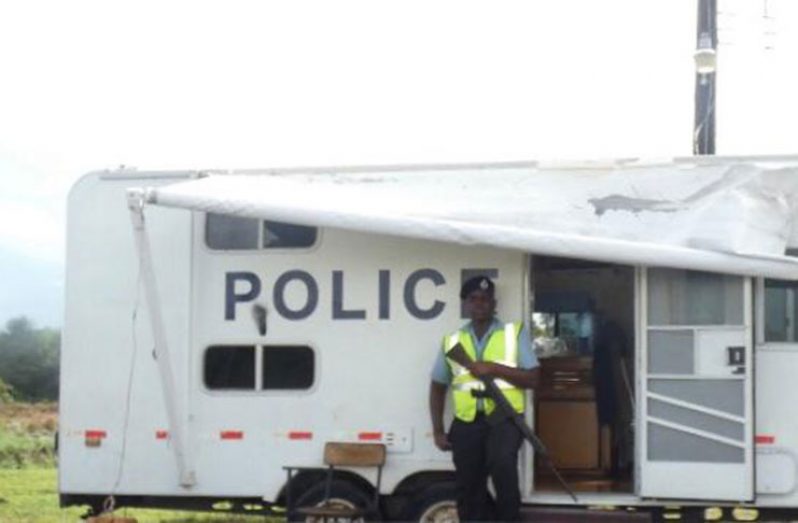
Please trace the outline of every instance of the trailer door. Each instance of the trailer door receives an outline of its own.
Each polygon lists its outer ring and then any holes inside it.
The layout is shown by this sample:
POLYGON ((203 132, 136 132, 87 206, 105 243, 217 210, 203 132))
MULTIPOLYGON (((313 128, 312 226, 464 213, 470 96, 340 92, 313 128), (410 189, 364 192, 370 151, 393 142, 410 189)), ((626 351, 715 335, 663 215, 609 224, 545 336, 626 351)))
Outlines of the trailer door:
POLYGON ((638 411, 638 468, 637 487, 640 497, 748 501, 753 499, 753 418, 751 357, 752 343, 751 278, 677 269, 649 268, 641 270, 639 312, 642 327, 640 339, 638 411))

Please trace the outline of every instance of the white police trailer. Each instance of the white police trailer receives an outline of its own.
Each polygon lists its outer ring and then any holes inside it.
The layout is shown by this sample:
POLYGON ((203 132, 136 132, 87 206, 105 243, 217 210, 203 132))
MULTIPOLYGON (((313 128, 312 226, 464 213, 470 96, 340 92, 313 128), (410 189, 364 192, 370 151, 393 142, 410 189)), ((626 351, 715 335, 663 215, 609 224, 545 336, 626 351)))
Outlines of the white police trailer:
MULTIPOLYGON (((656 163, 625 161, 572 165, 514 164, 345 169, 291 169, 227 172, 142 172, 127 170, 89 174, 76 183, 69 195, 65 326, 61 359, 59 485, 62 505, 188 507, 281 513, 287 490, 284 466, 320 467, 325 442, 381 442, 389 449, 380 491, 383 518, 434 520, 453 516, 451 456, 434 448, 427 408, 430 369, 442 336, 464 322, 457 294, 462 280, 479 273, 495 277, 501 319, 554 318, 554 342, 584 363, 598 342, 588 329, 585 346, 575 349, 564 326, 575 313, 614 321, 631 349, 622 364, 631 433, 614 426, 614 463, 569 464, 569 457, 609 445, 595 423, 595 402, 576 405, 544 382, 527 412, 577 491, 581 507, 630 507, 642 512, 674 506, 730 517, 798 508, 798 424, 794 406, 798 393, 798 262, 785 254, 796 238, 797 158, 761 158, 685 158, 656 163), (556 423, 577 412, 570 429, 556 423)), ((527 446, 520 460, 523 502, 531 507, 572 506, 570 498, 548 479, 527 446)), ((375 472, 353 468, 340 473, 344 501, 357 504, 374 492, 375 472)), ((322 474, 305 471, 291 487, 300 502, 317 501, 322 474)), ((547 347, 537 341, 544 367, 547 347)))

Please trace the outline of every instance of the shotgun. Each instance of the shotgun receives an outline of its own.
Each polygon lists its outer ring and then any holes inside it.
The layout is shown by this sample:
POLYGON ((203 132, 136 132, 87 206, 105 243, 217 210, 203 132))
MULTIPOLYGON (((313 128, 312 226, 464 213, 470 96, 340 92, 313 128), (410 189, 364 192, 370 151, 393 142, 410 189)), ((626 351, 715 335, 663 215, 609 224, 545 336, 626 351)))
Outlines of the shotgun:
MULTIPOLYGON (((486 396, 495 401, 496 407, 488 418, 489 423, 494 424, 509 418, 518 428, 524 437, 531 445, 536 453, 543 458, 547 465, 563 488, 569 495, 575 503, 579 503, 577 497, 556 468, 546 448, 542 442, 525 422, 523 416, 514 409, 491 377, 483 377, 479 379, 484 383, 486 396)), ((446 352, 446 357, 468 369, 473 362, 461 344, 457 344, 446 352)))

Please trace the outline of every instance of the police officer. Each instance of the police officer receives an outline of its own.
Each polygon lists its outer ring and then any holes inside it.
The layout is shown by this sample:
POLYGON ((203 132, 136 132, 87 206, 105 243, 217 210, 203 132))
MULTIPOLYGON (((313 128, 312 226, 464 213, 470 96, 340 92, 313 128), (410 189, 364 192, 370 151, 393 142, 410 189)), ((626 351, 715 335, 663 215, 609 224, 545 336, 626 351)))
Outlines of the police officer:
POLYGON ((440 450, 452 450, 456 472, 457 506, 460 521, 495 519, 503 521, 516 521, 520 519, 520 494, 518 482, 518 452, 523 440, 520 430, 508 418, 497 422, 489 417, 495 407, 493 401, 484 397, 483 385, 478 378, 487 376, 493 378, 515 410, 523 413, 527 389, 536 387, 538 377, 538 363, 533 351, 528 331, 518 322, 504 324, 495 317, 495 284, 487 276, 477 276, 464 282, 460 293, 470 320, 457 331, 445 337, 433 369, 429 397, 429 405, 435 443, 440 450), (445 351, 457 344, 461 344, 474 362, 467 370, 445 358, 445 351), (455 416, 448 435, 443 428, 443 412, 447 389, 451 389, 455 416), (487 514, 487 480, 490 476, 496 493, 496 515, 487 514))

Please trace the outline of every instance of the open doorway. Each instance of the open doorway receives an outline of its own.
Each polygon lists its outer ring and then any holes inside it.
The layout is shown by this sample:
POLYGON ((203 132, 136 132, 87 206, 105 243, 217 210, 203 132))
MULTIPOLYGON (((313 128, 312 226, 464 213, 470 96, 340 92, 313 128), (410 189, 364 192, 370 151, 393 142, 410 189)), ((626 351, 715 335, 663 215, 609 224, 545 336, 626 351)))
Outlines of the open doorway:
MULTIPOLYGON (((535 394, 535 430, 549 450, 554 463, 576 492, 633 492, 634 422, 635 271, 633 267, 581 260, 549 257, 534 257, 531 262, 532 325, 535 350, 541 364, 541 383, 535 394)), ((536 459, 535 492, 560 490, 556 480, 542 461, 536 459)))

